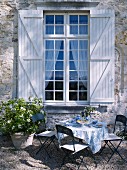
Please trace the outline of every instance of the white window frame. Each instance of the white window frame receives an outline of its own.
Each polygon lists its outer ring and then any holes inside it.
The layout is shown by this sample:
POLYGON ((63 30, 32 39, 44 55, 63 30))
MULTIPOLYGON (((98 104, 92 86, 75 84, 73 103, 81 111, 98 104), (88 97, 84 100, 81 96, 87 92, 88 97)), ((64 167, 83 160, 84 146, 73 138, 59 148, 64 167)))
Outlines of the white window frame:
MULTIPOLYGON (((87 100, 85 101, 69 101, 69 74, 67 74, 69 71, 69 66, 70 65, 64 64, 64 69, 68 71, 64 71, 64 80, 63 97, 63 101, 55 101, 45 100, 45 88, 43 89, 44 103, 48 105, 49 104, 56 105, 54 104, 67 105, 80 105, 89 103, 90 96, 89 98, 90 92, 90 86, 89 88, 90 82, 89 84, 90 78, 90 13, 82 11, 76 12, 78 11, 68 12, 64 12, 60 11, 62 12, 44 12, 44 26, 43 33, 44 37, 43 38, 44 46, 43 50, 44 58, 44 64, 43 69, 44 67, 44 74, 45 72, 45 51, 44 53, 45 47, 45 40, 50 39, 57 39, 64 40, 64 56, 67 54, 67 57, 64 57, 64 61, 64 63, 67 63, 69 64, 69 53, 67 50, 67 49, 69 50, 69 40, 82 40, 80 39, 86 40, 84 39, 88 40, 88 72, 87 89, 87 100), (88 15, 88 35, 77 35, 79 36, 74 35, 70 35, 69 32, 69 15, 85 15, 83 14, 88 15), (57 34, 51 35, 49 35, 45 34, 45 16, 47 15, 64 15, 64 35, 60 34, 56 35, 57 34), (66 47, 67 45, 68 47, 66 47), (65 94, 64 92, 65 90, 65 94)), ((44 77, 43 75, 44 79, 43 83, 44 81, 45 83, 45 74, 44 77)), ((45 86, 46 85, 42 86, 45 87, 45 86)))

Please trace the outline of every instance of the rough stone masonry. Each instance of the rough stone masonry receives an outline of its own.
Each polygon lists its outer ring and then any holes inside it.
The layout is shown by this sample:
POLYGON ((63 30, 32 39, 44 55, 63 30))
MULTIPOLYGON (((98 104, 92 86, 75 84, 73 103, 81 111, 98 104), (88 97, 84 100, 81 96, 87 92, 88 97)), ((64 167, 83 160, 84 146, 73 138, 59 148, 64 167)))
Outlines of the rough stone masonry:
MULTIPOLYGON (((36 9, 36 3, 35 5, 36 0, 1 0, 0 3, 0 101, 5 100, 6 100, 12 97, 16 97, 17 93, 17 74, 18 68, 17 70, 18 42, 18 10, 25 9, 36 9)), ((116 48, 115 61, 115 100, 114 104, 108 107, 107 115, 105 112, 105 117, 110 120, 113 115, 117 113, 117 114, 122 113, 127 115, 127 1, 125 0, 98 0, 99 3, 97 7, 99 9, 114 9, 116 18, 115 19, 115 31, 116 39, 115 44, 116 48)), ((89 0, 78 0, 81 1, 85 1, 84 2, 89 0)), ((48 117, 52 118, 52 114, 48 117)), ((56 116, 56 120, 58 118, 57 114, 56 116)), ((58 0, 59 2, 61 1, 62 3, 62 0, 58 0)), ((71 0, 75 2, 77 0, 71 0)), ((65 0, 63 0, 64 3, 65 0)), ((65 114, 64 117, 65 119, 65 114)))

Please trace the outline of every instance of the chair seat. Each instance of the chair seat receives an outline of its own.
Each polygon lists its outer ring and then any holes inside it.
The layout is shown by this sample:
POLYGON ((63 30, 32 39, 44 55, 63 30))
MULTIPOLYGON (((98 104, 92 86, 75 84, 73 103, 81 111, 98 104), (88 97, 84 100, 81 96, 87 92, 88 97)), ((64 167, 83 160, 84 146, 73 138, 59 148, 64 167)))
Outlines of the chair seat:
POLYGON ((57 134, 56 133, 55 131, 49 131, 47 130, 38 134, 35 134, 35 136, 46 137, 51 137, 57 134))
POLYGON ((108 137, 105 139, 103 140, 107 141, 112 140, 113 141, 114 139, 114 141, 118 140, 122 140, 122 138, 118 136, 113 133, 110 133, 108 137))
MULTIPOLYGON (((88 147, 90 145, 86 144, 80 143, 76 141, 75 142, 75 152, 76 152, 80 151, 88 147)), ((61 148, 63 148, 69 150, 73 152, 74 152, 74 147, 73 142, 71 142, 69 143, 61 146, 61 148)))

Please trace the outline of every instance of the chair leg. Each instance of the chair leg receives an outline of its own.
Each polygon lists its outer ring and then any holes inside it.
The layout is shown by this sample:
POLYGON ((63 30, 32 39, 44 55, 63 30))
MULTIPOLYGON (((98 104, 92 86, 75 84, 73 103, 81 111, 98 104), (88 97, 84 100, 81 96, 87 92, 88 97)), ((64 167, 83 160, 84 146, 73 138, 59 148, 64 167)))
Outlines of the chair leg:
POLYGON ((100 155, 102 153, 105 148, 107 144, 107 142, 106 140, 104 145, 101 149, 99 153, 100 155))
POLYGON ((37 152, 36 151, 36 156, 43 148, 49 157, 50 159, 51 157, 48 152, 45 146, 46 146, 47 141, 48 143, 49 138, 46 138, 44 142, 42 143, 41 139, 38 137, 38 139, 40 142, 41 146, 37 152))
POLYGON ((58 147, 56 145, 54 139, 55 141, 56 136, 54 134, 52 141, 54 144, 58 152, 58 147))
POLYGON ((116 153, 118 154, 122 160, 125 161, 125 160, 118 151, 119 146, 120 146, 121 142, 123 141, 121 140, 117 146, 116 148, 112 143, 112 142, 109 141, 110 144, 112 145, 112 148, 110 146, 109 144, 107 144, 112 151, 112 153, 107 162, 109 162, 112 157, 116 153), (113 149, 112 149, 113 148, 113 149))
POLYGON ((120 157, 120 158, 126 162, 127 162, 121 155, 118 151, 118 149, 122 141, 121 139, 119 143, 116 148, 111 141, 105 141, 105 143, 103 147, 100 152, 100 155, 106 146, 107 145, 112 152, 112 153, 107 162, 109 162, 114 154, 117 153, 120 157))
POLYGON ((88 168, 85 161, 84 162, 84 157, 83 157, 80 164, 79 163, 78 170, 79 170, 80 167, 82 163, 83 163, 83 164, 86 168, 88 170, 88 168))

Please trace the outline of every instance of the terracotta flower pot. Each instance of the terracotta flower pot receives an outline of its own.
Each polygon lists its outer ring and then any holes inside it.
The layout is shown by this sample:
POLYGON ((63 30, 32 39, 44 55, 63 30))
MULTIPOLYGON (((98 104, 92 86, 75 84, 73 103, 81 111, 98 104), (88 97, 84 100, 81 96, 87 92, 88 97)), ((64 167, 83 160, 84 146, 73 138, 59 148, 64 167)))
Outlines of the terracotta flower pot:
POLYGON ((11 136, 11 137, 13 144, 16 149, 23 149, 31 145, 32 145, 34 134, 29 135, 25 135, 22 133, 16 133, 12 135, 11 136))

